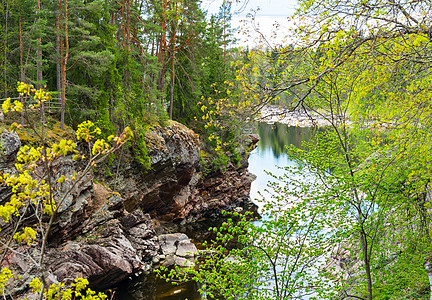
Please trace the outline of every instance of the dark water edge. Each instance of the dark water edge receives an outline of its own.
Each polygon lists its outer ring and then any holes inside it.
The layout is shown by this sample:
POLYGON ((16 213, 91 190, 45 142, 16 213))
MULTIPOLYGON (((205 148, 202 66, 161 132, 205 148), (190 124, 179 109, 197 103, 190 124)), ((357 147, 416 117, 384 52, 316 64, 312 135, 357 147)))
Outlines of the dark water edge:
POLYGON ((201 296, 198 290, 198 285, 194 282, 189 282, 176 286, 159 278, 152 274, 145 276, 137 277, 119 286, 115 294, 116 299, 127 300, 187 300, 201 300, 201 296))
MULTIPOLYGON (((278 167, 284 167, 293 163, 286 154, 285 147, 291 145, 300 148, 303 141, 308 141, 313 135, 316 129, 310 128, 293 127, 277 123, 273 124, 259 123, 255 132, 259 134, 261 139, 258 144, 256 149, 250 153, 249 162, 249 171, 258 177, 252 184, 251 191, 251 196, 252 200, 263 197, 259 192, 264 190, 267 186, 268 182, 274 178, 266 172, 277 174, 284 171, 278 167)), ((189 282, 176 286, 157 277, 153 274, 149 274, 132 278, 118 287, 115 291, 114 299, 125 300, 202 300, 201 296, 199 292, 199 286, 194 282, 189 282)), ((208 230, 209 227, 218 227, 224 220, 222 218, 218 220, 203 220, 202 222, 183 228, 180 231, 188 235, 197 246, 198 249, 203 249, 202 244, 205 241, 211 241, 214 237, 213 233, 208 230)))

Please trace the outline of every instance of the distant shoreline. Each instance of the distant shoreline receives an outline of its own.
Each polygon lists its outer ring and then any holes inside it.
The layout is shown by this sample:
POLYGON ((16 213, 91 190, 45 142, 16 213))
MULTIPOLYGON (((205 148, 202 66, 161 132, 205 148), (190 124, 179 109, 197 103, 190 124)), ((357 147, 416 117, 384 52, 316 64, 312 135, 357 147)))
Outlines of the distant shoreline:
POLYGON ((320 127, 325 126, 330 126, 331 124, 325 117, 318 114, 310 111, 306 113, 304 110, 291 111, 285 108, 278 106, 264 106, 261 111, 261 115, 259 121, 271 124, 275 123, 279 123, 286 124, 290 126, 305 127, 311 127, 316 126, 320 127))

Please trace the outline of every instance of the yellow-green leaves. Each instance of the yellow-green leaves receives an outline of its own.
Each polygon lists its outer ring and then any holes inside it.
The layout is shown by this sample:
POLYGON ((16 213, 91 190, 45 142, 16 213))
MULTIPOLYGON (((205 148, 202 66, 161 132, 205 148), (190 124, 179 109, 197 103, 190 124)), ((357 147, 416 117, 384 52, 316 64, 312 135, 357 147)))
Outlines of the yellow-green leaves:
POLYGON ((29 85, 23 82, 19 82, 18 81, 17 90, 20 96, 28 95, 32 94, 31 93, 33 89, 35 93, 36 91, 32 85, 29 85))
POLYGON ((56 143, 53 144, 49 153, 55 156, 65 156, 75 150, 76 144, 70 140, 62 139, 58 144, 56 143))
MULTIPOLYGON (((18 82, 17 91, 21 97, 28 97, 34 101, 29 101, 30 105, 27 107, 30 109, 34 109, 40 107, 41 103, 52 99, 51 94, 42 89, 36 90, 33 85, 30 85, 22 82, 18 82)), ((3 102, 2 107, 4 113, 13 112, 22 112, 24 108, 23 102, 16 100, 12 102, 10 98, 8 98, 3 102)))
POLYGON ((110 147, 105 140, 101 139, 97 139, 93 145, 92 150, 92 155, 96 155, 100 153, 103 154, 107 153, 109 151, 110 147))
POLYGON ((89 142, 96 136, 100 136, 101 132, 100 128, 96 126, 93 122, 89 121, 85 121, 79 125, 76 134, 77 140, 82 140, 88 143, 89 142))
POLYGON ((42 287, 42 283, 39 278, 34 278, 29 284, 29 285, 32 289, 32 292, 35 293, 39 293, 41 291, 42 287))
MULTIPOLYGON (((116 147, 120 146, 133 137, 133 133, 130 127, 126 127, 120 136, 114 137, 113 135, 109 136, 107 140, 113 143, 112 147, 103 139, 97 139, 91 147, 91 143, 98 136, 102 133, 99 127, 96 126, 93 122, 89 121, 85 121, 79 125, 76 133, 77 139, 87 142, 91 148, 90 151, 93 156, 102 155, 106 154, 110 152, 116 147)), ((74 159, 78 159, 78 156, 74 156, 74 159)))
POLYGON ((3 102, 2 107, 4 113, 8 113, 9 111, 16 112, 22 112, 23 108, 23 104, 20 101, 16 100, 13 102, 12 103, 10 98, 8 98, 3 102))
POLYGON ((22 125, 20 124, 18 124, 14 122, 15 123, 12 123, 9 129, 9 131, 13 132, 17 132, 15 131, 22 128, 22 125))
POLYGON ((128 126, 124 129, 123 134, 123 140, 125 141, 129 140, 133 138, 133 133, 132 129, 128 126))
POLYGON ((5 287, 5 285, 9 279, 11 279, 13 276, 11 271, 7 268, 2 268, 0 272, 0 295, 3 295, 5 287))
MULTIPOLYGON (((87 287, 89 283, 88 280, 80 277, 77 277, 71 285, 71 288, 66 288, 64 283, 53 284, 47 289, 43 290, 43 300, 70 300, 74 299, 87 300, 103 300, 108 298, 104 293, 97 293, 87 287)), ((42 283, 39 278, 34 278, 29 284, 32 289, 32 293, 40 293, 42 289, 42 283)))
POLYGON ((59 183, 63 183, 64 182, 66 178, 65 175, 63 175, 59 178, 58 178, 57 182, 59 183))
POLYGON ((85 289, 89 283, 87 279, 80 278, 76 278, 74 283, 72 283, 72 286, 76 288, 74 289, 78 292, 85 289))
POLYGON ((251 118, 256 112, 256 103, 260 101, 261 97, 256 80, 261 74, 255 59, 256 54, 252 52, 248 52, 248 62, 244 63, 240 60, 231 62, 231 66, 235 68, 235 80, 229 81, 227 80, 222 83, 212 83, 209 87, 213 90, 210 94, 201 96, 201 100, 198 104, 201 116, 195 120, 201 123, 205 130, 207 144, 213 153, 218 157, 222 157, 225 162, 229 160, 224 156, 233 156, 236 146, 241 138, 239 131, 239 124, 251 118))
POLYGON ((15 234, 13 238, 19 242, 26 243, 24 244, 30 245, 33 243, 34 243, 36 236, 37 233, 33 228, 29 227, 24 227, 21 233, 19 232, 15 233, 15 234))
POLYGON ((109 142, 110 140, 110 138, 113 142, 113 147, 119 146, 123 144, 134 137, 133 132, 131 128, 129 127, 125 127, 121 135, 116 137, 112 137, 108 137, 109 142))

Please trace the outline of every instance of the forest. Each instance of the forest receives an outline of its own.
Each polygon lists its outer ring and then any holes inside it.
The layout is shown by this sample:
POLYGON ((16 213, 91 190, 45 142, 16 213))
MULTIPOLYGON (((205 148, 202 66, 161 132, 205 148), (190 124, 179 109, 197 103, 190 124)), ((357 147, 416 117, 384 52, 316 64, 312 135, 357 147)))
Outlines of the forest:
MULTIPOLYGON (((224 1, 218 14, 209 16, 200 7, 200 2, 179 0, 141 1, 3 0, 0 8, 1 18, 0 88, 4 113, 10 111, 24 120, 28 110, 38 109, 43 117, 35 131, 43 133, 46 126, 72 127, 88 149, 85 156, 72 140, 49 144, 40 134, 42 145, 19 150, 17 169, 21 176, 4 174, 1 180, 16 193, 0 206, 0 215, 5 223, 17 219, 13 236, 1 242, 3 249, 17 249, 20 243, 39 243, 42 255, 36 263, 41 275, 31 281, 30 288, 43 299, 104 299, 105 295, 90 291, 81 295, 89 282, 79 277, 67 290, 61 283, 48 288, 44 276, 44 249, 48 246, 50 229, 63 202, 49 176, 56 160, 73 154, 87 172, 133 139, 136 158, 143 165, 148 164, 144 134, 154 126, 175 120, 192 128, 206 145, 200 153, 200 173, 223 173, 228 165, 239 165, 248 127, 259 118, 261 109, 268 105, 278 105, 289 111, 298 111, 324 119, 329 126, 315 130, 310 139, 299 147, 279 145, 278 155, 284 153, 297 162, 296 167, 287 168, 284 176, 277 176, 267 190, 273 195, 264 207, 262 219, 255 223, 248 214, 232 213, 220 228, 212 228, 218 238, 208 245, 208 254, 192 268, 177 268, 158 275, 175 283, 192 280, 201 284, 202 294, 211 299, 432 299, 431 171, 432 167, 432 2, 428 0, 299 0, 295 14, 286 18, 290 25, 283 43, 272 43, 270 36, 254 49, 234 48, 235 34, 229 23, 233 14, 230 1, 224 1), (26 209, 32 209, 38 220, 34 229, 23 225, 26 209), (48 180, 29 175, 39 165, 45 168, 48 180), (239 245, 233 249, 228 247, 233 241, 239 245)), ((84 180, 85 173, 56 179, 59 184, 84 180)), ((0 274, 0 291, 13 275, 4 267, 0 274)), ((20 126, 16 119, 11 128, 16 131, 20 126)), ((281 140, 290 140, 281 129, 281 140)))
POLYGON ((200 7, 199 1, 134 1, 9 1, 2 2, 0 32, 2 43, 1 60, 1 98, 16 97, 17 82, 24 82, 52 92, 53 99, 49 105, 60 111, 61 126, 65 122, 73 127, 85 120, 95 121, 107 135, 128 125, 139 127, 168 117, 190 124, 194 116, 200 115, 197 105, 202 95, 212 95, 211 85, 219 85, 229 78, 231 57, 238 51, 227 46, 232 42, 232 30, 229 25, 230 4, 224 4, 217 15, 206 16, 200 7))

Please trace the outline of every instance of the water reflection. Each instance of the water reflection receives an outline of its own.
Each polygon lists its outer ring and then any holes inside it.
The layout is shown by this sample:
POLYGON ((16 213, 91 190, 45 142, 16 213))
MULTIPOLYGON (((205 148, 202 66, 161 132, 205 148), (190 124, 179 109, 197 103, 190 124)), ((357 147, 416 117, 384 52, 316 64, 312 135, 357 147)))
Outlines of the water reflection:
POLYGON ((314 132, 315 128, 305 127, 298 127, 288 126, 285 124, 277 123, 273 124, 261 123, 258 126, 258 132, 260 136, 261 140, 258 144, 257 151, 262 152, 267 150, 271 150, 273 156, 277 159, 286 152, 285 146, 292 145, 300 149, 302 141, 308 141, 312 136, 314 132))
POLYGON ((264 203, 263 201, 269 194, 265 191, 268 187, 269 182, 276 180, 272 175, 279 177, 285 174, 285 167, 293 167, 297 164, 286 155, 286 147, 290 145, 300 148, 302 143, 311 139, 316 129, 307 127, 293 127, 278 123, 272 124, 260 123, 258 127, 258 132, 261 139, 258 144, 256 149, 250 153, 248 170, 257 176, 257 179, 252 183, 250 195, 252 200, 257 200, 257 204, 261 209, 264 203))
POLYGON ((201 300, 197 285, 193 282, 190 282, 175 286, 161 279, 156 278, 153 274, 147 276, 139 277, 134 280, 128 282, 122 286, 120 286, 117 292, 117 299, 126 300, 201 300))

